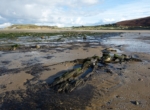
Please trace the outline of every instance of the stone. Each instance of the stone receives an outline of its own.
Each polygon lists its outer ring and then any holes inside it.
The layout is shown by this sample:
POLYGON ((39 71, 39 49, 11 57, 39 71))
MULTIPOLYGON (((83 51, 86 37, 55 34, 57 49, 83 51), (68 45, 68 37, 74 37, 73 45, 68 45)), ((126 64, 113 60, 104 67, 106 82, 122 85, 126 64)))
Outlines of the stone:
POLYGON ((135 101, 135 104, 137 105, 141 104, 137 101, 135 101))
POLYGON ((105 69, 106 72, 112 74, 113 74, 113 71, 110 69, 105 69))
POLYGON ((39 49, 40 47, 40 45, 36 45, 36 48, 39 49))
POLYGON ((138 81, 143 81, 143 79, 139 78, 138 81))
POLYGON ((96 64, 100 67, 101 67, 105 66, 101 63, 98 63, 96 64))
POLYGON ((118 51, 113 48, 106 48, 105 50, 112 52, 116 52, 118 51))
POLYGON ((97 61, 99 60, 99 56, 92 56, 94 57, 90 57, 85 59, 78 59, 71 62, 74 62, 76 64, 81 64, 82 66, 68 71, 63 74, 62 75, 55 78, 54 80, 50 85, 50 87, 57 91, 58 92, 70 92, 72 91, 79 86, 84 83, 85 79, 89 78, 93 71, 96 66, 97 68, 97 61), (92 69, 88 74, 84 74, 86 73, 88 69, 92 69))
POLYGON ((42 36, 41 35, 41 39, 44 39, 46 37, 42 36))
POLYGON ((6 87, 6 85, 0 85, 1 90, 2 89, 5 89, 6 87))

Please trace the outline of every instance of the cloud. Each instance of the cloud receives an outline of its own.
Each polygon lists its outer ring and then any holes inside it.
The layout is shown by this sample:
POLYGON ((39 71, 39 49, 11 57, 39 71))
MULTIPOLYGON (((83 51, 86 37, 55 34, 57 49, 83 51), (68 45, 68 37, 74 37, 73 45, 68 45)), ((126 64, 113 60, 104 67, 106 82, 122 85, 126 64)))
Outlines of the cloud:
POLYGON ((150 4, 148 0, 132 0, 135 2, 131 2, 131 1, 127 4, 120 4, 115 6, 115 3, 119 2, 116 0, 67 0, 69 1, 63 0, 22 0, 24 1, 16 0, 1 0, 0 7, 0 24, 7 23, 7 22, 13 24, 32 24, 47 25, 68 26, 87 25, 91 25, 97 23, 101 24, 114 22, 122 20, 135 18, 138 17, 142 17, 150 15, 150 11, 149 13, 150 7, 149 3, 150 4), (105 5, 109 5, 113 7, 103 6, 107 1, 112 1, 112 3, 105 5))
POLYGON ((110 9, 106 9, 103 13, 100 13, 94 17, 101 19, 98 21, 96 22, 98 23, 104 24, 107 23, 105 24, 110 23, 114 23, 119 21, 132 19, 145 17, 150 16, 150 5, 149 5, 150 3, 147 3, 150 1, 146 0, 138 0, 140 1, 132 2, 131 2, 127 4, 123 4, 110 9))
POLYGON ((0 28, 4 28, 12 25, 11 23, 2 23, 4 24, 0 24, 0 28))
POLYGON ((90 4, 90 5, 95 4, 99 2, 98 0, 81 0, 83 3, 90 4))
POLYGON ((6 18, 6 21, 15 24, 19 24, 23 23, 28 24, 34 23, 32 24, 47 24, 55 25, 59 24, 68 26, 71 25, 81 25, 83 19, 79 16, 85 16, 87 17, 92 15, 95 14, 91 7, 98 4, 104 0, 73 0, 69 1, 63 0, 31 0, 33 1, 25 0, 22 1, 18 0, 12 0, 14 1, 6 0, 1 0, 0 9, 0 13, 1 17, 6 18), (87 14, 87 10, 89 11, 87 14))

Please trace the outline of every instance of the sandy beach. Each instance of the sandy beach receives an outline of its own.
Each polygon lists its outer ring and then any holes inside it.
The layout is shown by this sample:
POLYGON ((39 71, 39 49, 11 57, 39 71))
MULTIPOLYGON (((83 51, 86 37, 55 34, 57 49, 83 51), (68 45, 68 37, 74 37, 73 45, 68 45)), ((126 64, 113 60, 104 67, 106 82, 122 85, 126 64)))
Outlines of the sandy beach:
MULTIPOLYGON (((30 37, 28 38, 19 38, 14 43, 24 43, 24 46, 19 47, 14 50, 0 50, 0 109, 5 110, 64 110, 132 110, 149 110, 150 106, 150 57, 150 30, 140 30, 142 31, 134 30, 98 30, 92 31, 88 30, 87 32, 96 32, 100 33, 103 32, 103 34, 92 36, 87 35, 86 40, 82 38, 78 37, 74 38, 64 38, 61 42, 57 42, 53 39, 46 36, 44 40, 40 38, 36 38, 29 42, 30 37), (107 48, 113 48, 117 54, 123 54, 134 57, 142 61, 130 61, 118 63, 108 63, 104 65, 100 65, 101 63, 99 61, 96 63, 100 64, 90 73, 91 75, 86 78, 83 78, 83 83, 76 87, 73 91, 60 93, 56 91, 51 87, 51 83, 58 77, 64 73, 78 67, 74 61, 78 59, 85 59, 89 57, 98 56, 101 58, 103 55, 103 50, 107 48), (39 48, 35 47, 35 45, 39 45, 39 48)), ((52 31, 46 30, 15 30, 15 32, 50 32, 52 31)), ((1 45, 5 46, 10 43, 14 42, 6 39, 1 39, 1 45)), ((57 30, 51 32, 69 32, 69 30, 57 30)), ((14 30, 0 30, 0 32, 14 32, 14 30)), ((84 30, 77 31, 80 32, 85 32, 84 30)), ((60 36, 57 36, 58 40, 60 36)), ((74 30, 75 33, 77 30, 74 30)))

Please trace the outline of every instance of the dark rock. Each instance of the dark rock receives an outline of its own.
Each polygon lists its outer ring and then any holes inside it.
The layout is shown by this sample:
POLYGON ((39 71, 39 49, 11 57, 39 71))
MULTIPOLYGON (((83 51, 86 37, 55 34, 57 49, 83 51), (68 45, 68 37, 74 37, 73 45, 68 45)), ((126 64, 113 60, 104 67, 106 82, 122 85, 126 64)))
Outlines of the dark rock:
POLYGON ((1 90, 2 89, 5 89, 6 87, 6 85, 0 85, 1 90))
POLYGON ((131 101, 132 104, 136 105, 140 105, 140 102, 138 101, 131 101))

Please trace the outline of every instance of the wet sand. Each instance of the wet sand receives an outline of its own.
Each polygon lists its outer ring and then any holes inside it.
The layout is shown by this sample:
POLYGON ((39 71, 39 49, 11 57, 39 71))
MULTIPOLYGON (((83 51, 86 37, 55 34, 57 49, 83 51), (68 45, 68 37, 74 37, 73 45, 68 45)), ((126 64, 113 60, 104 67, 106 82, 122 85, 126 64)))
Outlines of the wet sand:
MULTIPOLYGON (((104 39, 107 43, 95 45, 91 43, 73 43, 59 47, 34 49, 29 50, 25 50, 21 49, 13 51, 1 51, 0 54, 0 88, 0 100, 1 108, 6 110, 23 109, 34 109, 59 109, 63 110, 67 109, 80 110, 106 110, 110 109, 119 110, 149 110, 150 106, 150 93, 149 95, 150 87, 150 74, 149 76, 150 68, 150 61, 149 50, 145 49, 144 53, 141 51, 137 51, 133 48, 131 49, 126 48, 126 46, 117 46, 121 44, 116 44, 112 42, 115 39, 104 39), (76 59, 81 59, 89 57, 96 55, 102 57, 102 52, 100 51, 107 47, 112 47, 118 49, 122 53, 130 55, 134 55, 143 60, 140 62, 124 62, 121 64, 109 64, 105 67, 99 67, 93 71, 93 75, 82 85, 70 93, 57 93, 49 88, 48 84, 55 80, 53 79, 74 66, 74 63, 70 62, 76 59)), ((125 40, 127 36, 136 36, 139 34, 135 33, 131 34, 126 33, 122 35, 125 40)), ((137 37, 144 38, 138 40, 145 40, 145 35, 150 36, 146 33, 137 37)))

